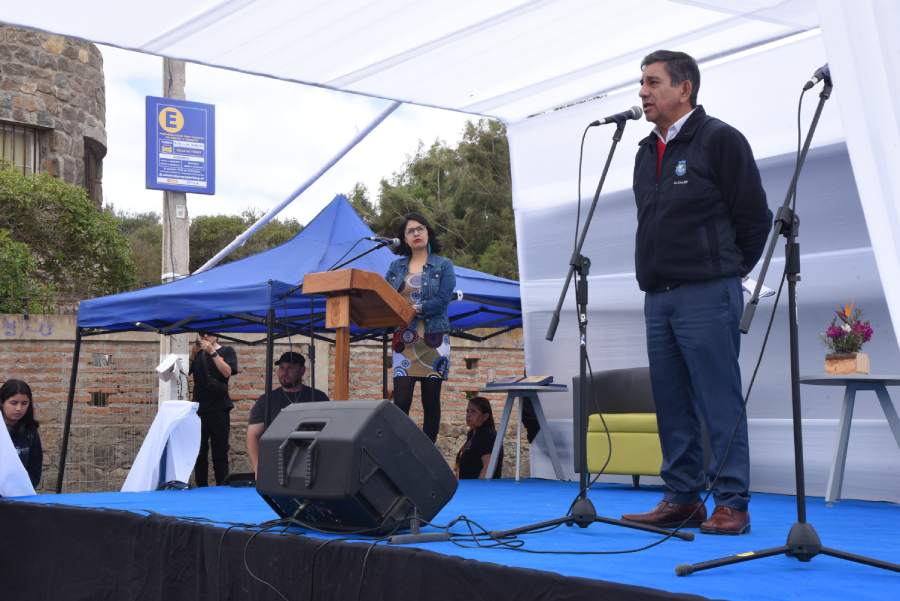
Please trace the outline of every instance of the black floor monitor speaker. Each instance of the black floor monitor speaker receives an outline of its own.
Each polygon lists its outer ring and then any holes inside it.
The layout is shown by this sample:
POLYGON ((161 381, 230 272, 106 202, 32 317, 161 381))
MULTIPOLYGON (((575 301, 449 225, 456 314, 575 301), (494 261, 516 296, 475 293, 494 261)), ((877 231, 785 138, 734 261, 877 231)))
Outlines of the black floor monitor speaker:
POLYGON ((333 401, 335 402, 291 404, 280 413, 261 437, 256 490, 281 517, 294 519, 321 529, 338 532, 357 531, 384 533, 409 528, 411 518, 432 519, 452 497, 457 487, 456 478, 437 448, 406 414, 389 401, 333 401))

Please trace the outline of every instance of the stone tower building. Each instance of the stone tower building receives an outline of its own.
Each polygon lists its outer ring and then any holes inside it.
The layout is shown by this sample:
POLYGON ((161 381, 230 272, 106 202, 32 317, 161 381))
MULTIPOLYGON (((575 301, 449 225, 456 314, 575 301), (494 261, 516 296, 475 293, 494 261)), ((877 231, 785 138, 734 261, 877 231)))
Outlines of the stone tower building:
POLYGON ((0 25, 0 158, 27 173, 42 171, 71 184, 82 186, 99 207, 102 201, 102 160, 106 153, 105 110, 105 92, 102 55, 95 45, 84 41, 35 31, 0 25))

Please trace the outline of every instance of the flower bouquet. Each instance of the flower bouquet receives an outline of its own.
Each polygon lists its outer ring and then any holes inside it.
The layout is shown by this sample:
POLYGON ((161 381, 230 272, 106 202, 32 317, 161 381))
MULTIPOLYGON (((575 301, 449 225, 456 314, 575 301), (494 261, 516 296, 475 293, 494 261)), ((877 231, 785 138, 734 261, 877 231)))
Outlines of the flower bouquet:
POLYGON ((826 371, 830 373, 869 373, 869 361, 868 356, 860 351, 863 345, 870 340, 874 332, 869 321, 862 321, 862 311, 853 304, 845 304, 836 311, 831 323, 822 336, 823 341, 830 351, 825 360, 826 371))

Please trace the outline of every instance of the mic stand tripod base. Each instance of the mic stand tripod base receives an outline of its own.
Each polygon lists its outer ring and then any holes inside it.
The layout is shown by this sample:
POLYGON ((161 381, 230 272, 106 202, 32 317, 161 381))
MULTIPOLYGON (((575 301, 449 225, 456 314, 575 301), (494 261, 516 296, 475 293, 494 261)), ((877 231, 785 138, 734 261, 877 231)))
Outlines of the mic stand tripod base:
POLYGON ((790 530, 786 544, 778 547, 741 553, 736 555, 694 564, 683 564, 676 566, 675 571, 678 576, 686 576, 699 571, 777 555, 786 555, 797 559, 802 562, 808 562, 815 556, 820 554, 896 572, 900 572, 900 565, 822 546, 819 538, 813 526, 806 522, 796 522, 790 530))
POLYGON ((598 516, 592 502, 585 496, 580 496, 573 505, 570 514, 566 516, 504 531, 494 531, 490 533, 493 538, 501 539, 515 536, 526 533, 538 531, 564 524, 568 526, 576 525, 582 528, 586 528, 595 523, 601 523, 620 526, 673 537, 686 541, 694 541, 694 534, 690 532, 674 531, 629 521, 598 516))
POLYGON ((441 532, 428 532, 424 533, 420 532, 420 526, 422 522, 417 511, 415 511, 409 522, 410 528, 410 533, 391 536, 388 540, 388 544, 410 544, 432 542, 446 542, 450 540, 450 533, 445 531, 441 532))

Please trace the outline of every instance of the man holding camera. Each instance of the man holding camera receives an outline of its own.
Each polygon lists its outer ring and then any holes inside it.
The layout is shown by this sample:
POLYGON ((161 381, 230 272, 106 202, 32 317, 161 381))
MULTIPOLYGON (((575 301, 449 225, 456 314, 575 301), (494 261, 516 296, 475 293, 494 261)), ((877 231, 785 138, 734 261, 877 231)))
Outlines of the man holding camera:
POLYGON ((232 347, 219 345, 217 335, 207 332, 201 332, 191 349, 190 373, 194 381, 192 401, 199 403, 198 413, 201 421, 201 437, 200 448, 194 471, 196 486, 203 487, 208 486, 208 453, 211 448, 215 480, 218 485, 224 481, 229 472, 229 459, 230 413, 234 406, 228 391, 229 378, 238 373, 237 355, 232 347))

